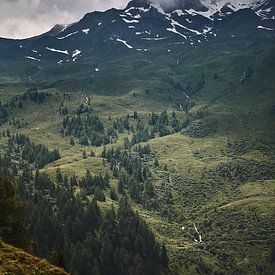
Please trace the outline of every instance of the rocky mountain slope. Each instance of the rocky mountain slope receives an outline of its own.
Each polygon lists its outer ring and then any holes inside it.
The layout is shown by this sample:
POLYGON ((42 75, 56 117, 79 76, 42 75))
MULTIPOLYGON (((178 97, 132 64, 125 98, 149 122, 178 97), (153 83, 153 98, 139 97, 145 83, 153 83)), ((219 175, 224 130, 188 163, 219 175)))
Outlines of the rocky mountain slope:
POLYGON ((157 49, 161 47, 169 51, 172 46, 177 50, 185 51, 198 46, 211 40, 227 36, 238 37, 244 28, 247 36, 253 36, 261 38, 274 37, 275 22, 274 17, 274 0, 262 0, 247 4, 239 4, 233 1, 230 5, 222 1, 217 4, 210 2, 176 1, 172 7, 161 6, 142 0, 134 0, 123 10, 112 9, 105 12, 95 12, 86 14, 79 22, 64 26, 58 25, 48 32, 37 37, 21 40, 0 39, 0 61, 10 61, 31 62, 31 64, 49 63, 62 64, 79 62, 86 63, 90 61, 99 59, 104 60, 138 53, 145 58, 157 49))

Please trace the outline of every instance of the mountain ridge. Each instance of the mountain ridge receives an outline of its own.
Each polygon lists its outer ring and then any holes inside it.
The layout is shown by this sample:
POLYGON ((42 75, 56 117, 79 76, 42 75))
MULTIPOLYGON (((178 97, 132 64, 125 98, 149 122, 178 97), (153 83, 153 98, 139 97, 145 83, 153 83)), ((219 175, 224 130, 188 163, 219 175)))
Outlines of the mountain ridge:
MULTIPOLYGON (((31 38, 22 40, 0 39, 0 60, 25 61, 34 63, 45 62, 60 64, 80 62, 84 62, 95 56, 101 57, 122 55, 125 51, 130 52, 137 51, 146 55, 152 48, 156 48, 163 44, 168 50, 171 43, 177 44, 183 48, 196 47, 210 39, 215 39, 218 33, 225 34, 223 23, 227 20, 236 20, 236 15, 241 15, 243 10, 252 11, 246 15, 251 18, 251 27, 246 27, 254 32, 256 29, 256 35, 261 32, 260 36, 265 36, 274 35, 275 24, 273 18, 272 0, 261 0, 249 5, 243 6, 239 9, 227 4, 218 10, 211 10, 205 11, 190 9, 178 9, 165 12, 150 1, 144 0, 135 0, 129 2, 128 6, 124 9, 120 10, 116 9, 111 9, 104 12, 96 12, 88 13, 79 21, 75 23, 67 25, 56 25, 47 33, 31 38), (270 34, 263 34, 264 30, 270 34)), ((187 2, 178 1, 180 7, 188 7, 187 2)), ((230 32, 238 31, 242 24, 247 24, 244 20, 238 27, 230 32)))

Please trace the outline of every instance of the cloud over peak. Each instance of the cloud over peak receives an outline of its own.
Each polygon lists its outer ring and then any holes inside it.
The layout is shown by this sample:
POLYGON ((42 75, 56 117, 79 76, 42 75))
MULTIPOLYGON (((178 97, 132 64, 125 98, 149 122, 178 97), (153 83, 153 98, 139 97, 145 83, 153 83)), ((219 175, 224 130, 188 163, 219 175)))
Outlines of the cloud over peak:
POLYGON ((121 8, 126 7, 128 0, 1 0, 0 19, 0 37, 17 38, 26 38, 46 32, 56 24, 66 24, 74 22, 80 19, 85 13, 97 10, 105 10, 112 7, 121 8))

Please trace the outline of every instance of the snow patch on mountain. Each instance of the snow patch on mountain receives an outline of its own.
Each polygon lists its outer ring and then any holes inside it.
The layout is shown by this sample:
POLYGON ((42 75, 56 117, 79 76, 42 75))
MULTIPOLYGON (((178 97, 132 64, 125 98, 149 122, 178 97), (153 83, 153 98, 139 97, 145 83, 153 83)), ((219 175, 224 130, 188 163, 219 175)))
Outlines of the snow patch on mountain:
POLYGON ((25 56, 25 58, 36 61, 40 62, 40 59, 35 58, 30 56, 25 56))
POLYGON ((73 52, 72 57, 73 58, 79 55, 80 53, 81 55, 81 51, 77 49, 73 52))
POLYGON ((154 38, 140 38, 143 40, 154 41, 158 41, 163 40, 168 38, 166 37, 158 37, 154 38))
POLYGON ((50 51, 59 53, 68 55, 69 54, 67 50, 60 50, 52 48, 46 47, 47 50, 50 51))
POLYGON ((130 20, 123 18, 122 18, 124 22, 128 24, 139 23, 139 21, 137 20, 130 20))
POLYGON ((178 35, 179 35, 184 38, 187 39, 187 36, 186 36, 181 33, 177 31, 175 27, 171 28, 167 28, 166 30, 170 32, 172 32, 178 35))
POLYGON ((171 20, 171 24, 175 29, 175 26, 177 26, 184 29, 188 31, 196 34, 197 35, 201 35, 202 33, 196 30, 192 29, 189 28, 179 23, 173 19, 169 19, 171 20))
POLYGON ((133 47, 127 43, 127 41, 117 38, 117 41, 123 43, 127 48, 132 49, 133 49, 133 47))
POLYGON ((82 29, 82 32, 87 35, 88 35, 88 34, 90 30, 89 28, 85 29, 82 29))
POLYGON ((78 31, 75 31, 75 32, 67 34, 66 36, 62 37, 57 37, 57 39, 62 40, 74 35, 78 33, 78 31))
POLYGON ((257 26, 257 29, 261 29, 270 31, 274 31, 272 30, 274 29, 266 27, 262 26, 257 26))

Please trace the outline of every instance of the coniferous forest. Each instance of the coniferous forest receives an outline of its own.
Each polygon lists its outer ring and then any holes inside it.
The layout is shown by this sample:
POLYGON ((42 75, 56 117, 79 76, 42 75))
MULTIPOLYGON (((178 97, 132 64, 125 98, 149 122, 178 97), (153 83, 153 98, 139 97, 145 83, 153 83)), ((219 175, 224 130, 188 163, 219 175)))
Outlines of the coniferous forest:
POLYGON ((109 187, 109 176, 92 176, 88 169, 85 176, 78 180, 75 176, 71 177, 57 169, 55 175, 55 179, 51 180, 47 174, 39 171, 48 161, 55 161, 59 156, 58 151, 51 152, 45 146, 33 144, 24 134, 18 136, 9 138, 7 148, 9 153, 0 158, 0 188, 1 192, 0 203, 5 212, 1 211, 0 232, 2 240, 13 245, 21 247, 34 254, 48 259, 51 263, 61 267, 73 274, 157 274, 168 269, 168 260, 165 246, 157 242, 153 233, 143 219, 131 208, 125 192, 119 199, 115 189, 112 198, 116 203, 103 211, 98 205, 97 201, 105 201, 105 196, 103 191, 109 187), (76 193, 77 188, 81 188, 81 193, 76 193), (25 149, 30 155, 23 154, 25 149), (37 156, 33 160, 32 155, 37 156))

